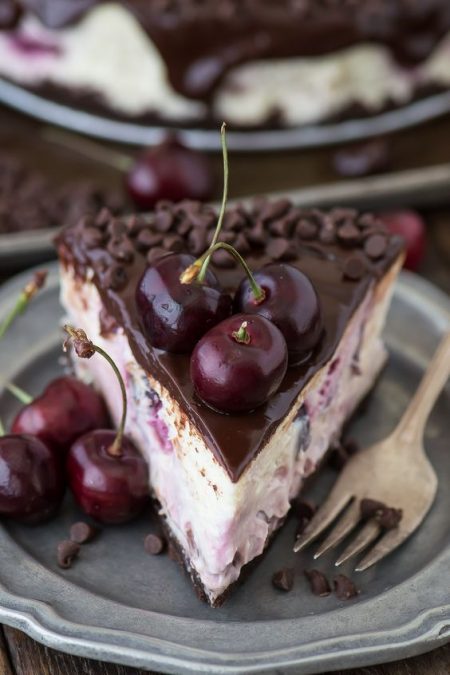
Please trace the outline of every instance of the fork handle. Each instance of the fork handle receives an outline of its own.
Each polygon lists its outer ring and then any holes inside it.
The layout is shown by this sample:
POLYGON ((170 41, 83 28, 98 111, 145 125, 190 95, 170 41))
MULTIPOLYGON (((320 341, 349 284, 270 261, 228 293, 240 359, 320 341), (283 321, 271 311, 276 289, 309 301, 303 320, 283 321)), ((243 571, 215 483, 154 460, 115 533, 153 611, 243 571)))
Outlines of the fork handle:
POLYGON ((446 332, 439 345, 415 394, 394 433, 404 441, 411 442, 422 440, 428 418, 439 395, 446 383, 450 375, 450 332, 446 332))

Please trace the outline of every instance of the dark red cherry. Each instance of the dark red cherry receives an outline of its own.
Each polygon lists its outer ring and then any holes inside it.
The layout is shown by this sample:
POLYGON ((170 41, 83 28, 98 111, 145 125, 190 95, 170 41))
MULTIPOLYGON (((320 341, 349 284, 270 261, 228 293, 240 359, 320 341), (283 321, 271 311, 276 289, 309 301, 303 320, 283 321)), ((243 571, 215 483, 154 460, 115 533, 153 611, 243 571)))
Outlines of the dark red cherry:
POLYGON ((146 210, 153 208, 159 200, 180 201, 184 199, 207 201, 213 196, 215 182, 213 169, 207 156, 195 151, 186 148, 172 137, 158 146, 146 150, 139 156, 126 175, 126 188, 132 199, 139 208, 146 210))
POLYGON ((238 314, 227 319, 210 330, 198 343, 191 357, 191 378, 197 395, 211 407, 217 410, 230 413, 249 411, 265 403, 278 389, 286 372, 288 359, 286 343, 282 334, 275 325, 260 315, 238 314))
POLYGON ((111 449, 116 439, 116 432, 109 430, 95 430, 84 435, 73 444, 68 454, 67 465, 70 487, 78 504, 86 514, 105 524, 120 524, 131 520, 140 513, 149 499, 149 470, 145 460, 128 437, 123 436, 120 445, 120 455, 112 454, 111 449))
POLYGON ((323 331, 323 327, 320 303, 314 287, 308 277, 298 269, 290 265, 281 263, 273 263, 264 267, 253 275, 255 280, 265 293, 265 299, 261 302, 256 302, 247 277, 242 281, 235 296, 235 311, 262 315, 274 323, 282 333, 287 343, 290 365, 295 364, 305 360, 317 344, 323 331))
POLYGON ((52 448, 65 453, 78 437, 90 430, 107 426, 108 418, 104 402, 100 396, 91 387, 72 377, 64 377, 53 380, 46 388, 42 394, 20 410, 12 425, 12 432, 19 434, 29 434, 37 437, 52 448))
POLYGON ((387 227, 391 233, 399 235, 405 240, 406 250, 406 254, 405 267, 413 271, 417 269, 424 258, 426 246, 426 225, 422 217, 416 212, 409 210, 397 211, 380 214, 380 218, 387 227))
POLYGON ((0 438, 0 516, 8 517, 29 524, 34 524, 42 522, 48 519, 56 512, 60 505, 64 494, 65 486, 64 473, 59 459, 54 452, 40 440, 31 436, 10 434, 0 438))
POLYGON ((196 259, 188 254, 171 254, 158 259, 154 264, 146 269, 138 285, 136 292, 136 301, 145 331, 152 345, 157 348, 176 353, 189 353, 198 341, 208 330, 231 314, 232 304, 231 297, 222 290, 214 273, 208 269, 204 283, 195 282, 188 284, 180 283, 180 276, 196 259))

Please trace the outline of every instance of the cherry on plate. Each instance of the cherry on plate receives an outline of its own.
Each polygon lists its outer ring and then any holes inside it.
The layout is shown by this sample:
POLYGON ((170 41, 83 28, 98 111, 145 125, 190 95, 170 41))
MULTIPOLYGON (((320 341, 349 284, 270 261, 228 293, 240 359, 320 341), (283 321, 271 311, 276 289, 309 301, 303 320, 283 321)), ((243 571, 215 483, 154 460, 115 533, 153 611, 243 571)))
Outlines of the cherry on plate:
POLYGON ((256 300, 248 278, 244 278, 238 288, 234 301, 235 311, 261 315, 275 324, 279 329, 285 338, 289 354, 289 361, 291 365, 304 361, 319 342, 323 329, 321 309, 319 300, 313 285, 307 276, 295 267, 282 263, 271 263, 253 274, 254 280, 263 291, 265 296, 263 300, 256 300))
POLYGON ((195 258, 188 254, 170 254, 159 259, 145 271, 136 289, 136 302, 145 332, 149 340, 154 347, 170 352, 181 353, 190 353, 198 341, 208 330, 231 314, 232 304, 231 297, 223 291, 214 273, 208 269, 204 283, 181 284, 180 277, 185 270, 195 262, 195 258))
POLYGON ((197 395, 209 406, 218 411, 230 413, 238 413, 252 410, 262 405, 278 390, 286 372, 288 359, 286 343, 284 337, 275 325, 261 315, 239 314, 225 320, 210 330, 198 343, 191 357, 191 378, 197 395))

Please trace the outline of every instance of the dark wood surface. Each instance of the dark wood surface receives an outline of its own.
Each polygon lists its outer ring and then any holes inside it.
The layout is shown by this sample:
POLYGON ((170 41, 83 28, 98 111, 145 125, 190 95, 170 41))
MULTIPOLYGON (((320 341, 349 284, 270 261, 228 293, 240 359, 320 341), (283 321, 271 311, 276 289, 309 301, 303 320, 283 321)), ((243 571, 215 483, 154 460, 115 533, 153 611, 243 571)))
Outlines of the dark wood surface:
MULTIPOLYGON (((235 155, 231 158, 231 190, 233 197, 271 190, 295 188, 338 179, 332 167, 333 149, 321 149, 286 153, 277 155, 267 154, 255 156, 235 155)), ((57 181, 78 177, 92 177, 101 184, 115 186, 121 190, 122 177, 114 169, 88 160, 71 152, 52 146, 42 140, 42 125, 0 107, 0 152, 10 151, 23 157, 30 165, 41 169, 57 181)), ((46 648, 19 631, 6 626, 0 627, 0 675, 138 675, 142 672, 135 669, 78 658, 46 648)), ((420 167, 442 162, 450 162, 450 118, 444 118, 421 128, 398 134, 391 139, 391 170, 420 167)), ((419 272, 450 294, 450 185, 448 210, 442 206, 425 214, 427 221, 427 253, 419 272)), ((347 671, 339 671, 334 675, 450 675, 450 644, 427 654, 393 663, 347 671)), ((215 158, 214 162, 220 172, 220 158, 215 158)), ((5 278, 0 269, 0 280, 5 278)))

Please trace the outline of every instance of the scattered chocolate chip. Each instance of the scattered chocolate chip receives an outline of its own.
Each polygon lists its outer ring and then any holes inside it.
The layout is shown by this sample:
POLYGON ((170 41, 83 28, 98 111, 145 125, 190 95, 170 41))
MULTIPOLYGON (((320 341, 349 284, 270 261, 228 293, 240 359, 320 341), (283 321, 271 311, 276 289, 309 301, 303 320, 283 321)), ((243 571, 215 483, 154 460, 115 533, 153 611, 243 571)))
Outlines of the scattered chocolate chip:
POLYGON ((164 237, 163 243, 163 247, 168 251, 175 252, 181 252, 184 248, 184 244, 183 240, 179 235, 170 234, 164 237))
POLYGON ((275 201, 266 201, 262 207, 259 212, 259 217, 263 222, 267 221, 271 221, 280 218, 285 215, 291 206, 291 202, 287 199, 280 199, 275 201))
POLYGON ((168 210, 160 210, 155 213, 155 221, 154 226, 157 232, 165 233, 169 232, 172 226, 173 222, 173 214, 168 210))
POLYGON ((367 267, 365 262, 361 256, 356 254, 348 256, 344 263, 343 267, 343 271, 344 277, 348 279, 353 281, 357 281, 361 279, 365 274, 367 270, 367 267))
POLYGON ((151 533, 146 536, 144 540, 144 547, 146 551, 149 555, 158 555, 162 553, 165 547, 165 542, 160 536, 151 533))
POLYGON ((292 233, 294 224, 288 216, 282 219, 276 220, 270 224, 269 229, 270 233, 274 236, 279 237, 289 238, 292 233))
POLYGON ((112 218, 109 223, 107 227, 107 231, 112 239, 120 239, 127 234, 127 227, 124 221, 116 218, 112 218))
POLYGON ((342 245, 351 247, 356 245, 360 242, 361 238, 361 234, 359 229, 354 223, 348 222, 339 226, 337 231, 337 235, 338 239, 342 245))
POLYGON ((286 261, 295 259, 297 255, 293 242, 282 237, 270 240, 266 248, 266 253, 268 257, 274 260, 281 260, 286 261))
POLYGON ((331 592, 331 588, 329 582, 327 578, 323 573, 318 570, 313 569, 311 570, 305 570, 304 574, 309 582, 311 590, 313 594, 320 597, 324 597, 328 596, 331 592))
POLYGON ((382 234, 373 234, 366 239, 364 243, 364 250, 368 257, 374 260, 381 258, 385 254, 388 247, 388 241, 386 236, 382 234))
POLYGON ((361 516, 363 520, 368 520, 382 513, 386 506, 382 502, 367 498, 363 498, 360 503, 360 510, 361 516))
POLYGON ((342 600, 347 600, 358 595, 359 591, 351 580, 343 574, 339 574, 333 579, 334 592, 337 597, 342 600))
POLYGON ((149 227, 145 220, 141 217, 133 213, 126 221, 126 231, 129 237, 136 237, 143 229, 149 227))
POLYGON ((103 285, 107 288, 115 291, 119 291, 123 290, 126 286, 128 282, 128 276, 125 268, 119 265, 113 265, 108 266, 101 279, 103 285))
POLYGON ((228 252, 224 249, 219 249, 214 253, 212 257, 212 261, 214 265, 220 268, 232 268, 236 266, 236 261, 234 257, 228 252))
POLYGON ((303 240, 313 240, 317 237, 318 231, 318 226, 316 223, 309 221, 305 219, 301 219, 297 224, 296 229, 298 236, 303 240))
POLYGON ((149 229, 142 229, 137 236, 135 240, 135 246, 139 251, 144 252, 153 247, 158 246, 162 243, 163 239, 163 235, 159 233, 154 232, 149 229))
POLYGON ((380 525, 383 529, 388 530, 395 529, 399 524, 402 518, 403 514, 403 510, 389 507, 386 507, 380 515, 376 517, 376 518, 380 525))
POLYGON ((107 250, 113 258, 119 262, 127 263, 131 263, 134 258, 134 248, 131 242, 128 237, 122 235, 118 235, 118 236, 111 238, 107 245, 107 250))
POLYGON ((155 247, 151 249, 150 250, 147 255, 147 262, 152 265, 155 261, 163 256, 168 254, 167 250, 161 247, 155 247))
POLYGON ((72 540, 64 540, 57 544, 57 562, 60 567, 64 569, 70 568, 74 560, 77 556, 80 550, 80 545, 72 540))
POLYGON ((100 210, 100 211, 95 219, 95 225, 100 228, 106 228, 106 227, 111 220, 112 220, 113 216, 111 212, 108 208, 104 207, 100 210))
POLYGON ((272 577, 272 585, 279 590, 286 592, 292 591, 294 584, 294 570, 291 568, 284 568, 274 573, 272 577))
POLYGON ((242 255, 244 255, 248 253, 251 249, 251 248, 248 241, 246 237, 243 233, 238 233, 234 242, 234 246, 238 252, 242 255))
POLYGON ((193 227, 193 226, 192 222, 187 218, 183 219, 177 223, 176 228, 177 233, 182 237, 184 237, 190 232, 193 227))
POLYGON ((236 232, 240 232, 245 226, 245 219, 242 214, 235 210, 231 210, 226 213, 224 218, 223 229, 226 230, 231 230, 236 232))
POLYGON ((253 245, 257 247, 261 247, 266 243, 267 235, 264 225, 261 221, 257 221, 253 227, 246 233, 248 241, 253 245))
POLYGON ((331 244, 335 243, 336 239, 336 226, 333 221, 327 220, 322 224, 322 228, 320 231, 319 237, 320 241, 326 244, 331 244))
POLYGON ((369 175, 383 171, 389 166, 390 156, 388 142, 384 139, 377 139, 348 148, 344 148, 336 152, 333 158, 333 164, 335 169, 340 176, 349 177, 359 177, 369 175))
POLYGON ((84 245, 87 249, 93 249, 101 247, 104 241, 104 237, 103 233, 100 229, 93 227, 86 227, 82 232, 81 238, 84 245))
POLYGON ((80 521, 73 524, 70 529, 70 540, 78 544, 84 544, 92 540, 96 536, 98 532, 97 528, 83 521, 80 521))

